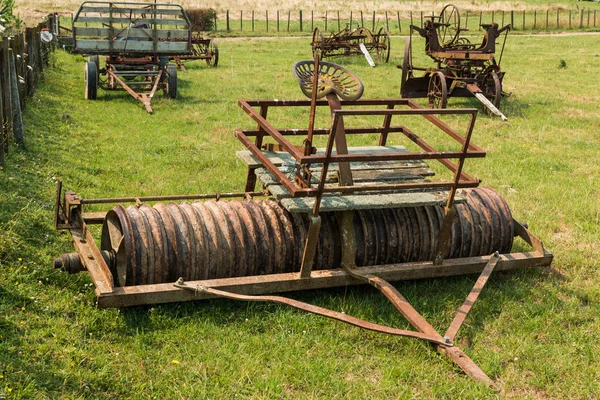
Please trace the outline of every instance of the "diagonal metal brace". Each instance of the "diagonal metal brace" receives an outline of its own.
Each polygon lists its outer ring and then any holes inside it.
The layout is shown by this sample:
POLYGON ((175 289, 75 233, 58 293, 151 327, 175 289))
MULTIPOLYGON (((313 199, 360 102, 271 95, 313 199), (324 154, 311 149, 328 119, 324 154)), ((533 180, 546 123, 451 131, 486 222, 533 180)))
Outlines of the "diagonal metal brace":
POLYGON ((287 305, 297 309, 336 320, 365 329, 377 332, 398 336, 408 337, 420 339, 428 341, 436 345, 448 348, 453 346, 452 341, 445 341, 439 334, 433 335, 425 333, 399 329, 373 323, 339 312, 280 296, 269 296, 247 295, 239 294, 212 288, 205 286, 195 286, 187 285, 181 277, 174 285, 175 287, 186 290, 211 294, 217 297, 247 301, 259 301, 277 303, 287 305))

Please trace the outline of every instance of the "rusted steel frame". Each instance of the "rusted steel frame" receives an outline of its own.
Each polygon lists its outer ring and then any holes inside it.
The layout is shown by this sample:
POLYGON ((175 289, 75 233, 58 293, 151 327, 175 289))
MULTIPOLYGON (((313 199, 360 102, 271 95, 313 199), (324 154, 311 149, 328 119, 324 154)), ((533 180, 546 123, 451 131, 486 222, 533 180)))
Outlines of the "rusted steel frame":
POLYGON ((473 51, 469 50, 464 52, 455 51, 447 52, 432 52, 428 55, 431 57, 435 57, 443 59, 464 60, 482 60, 486 61, 494 59, 494 54, 484 53, 478 53, 477 51, 473 51))
POLYGON ((339 321, 361 328, 381 333, 405 337, 415 338, 425 340, 444 347, 448 347, 452 345, 444 342, 443 338, 418 332, 394 328, 369 322, 346 314, 285 297, 277 296, 244 295, 203 286, 191 286, 185 282, 173 284, 175 287, 193 292, 206 293, 219 297, 235 300, 259 302, 268 302, 282 304, 304 311, 339 321))
POLYGON ((295 186, 273 163, 260 149, 243 134, 243 132, 238 130, 233 133, 242 143, 247 149, 251 151, 254 156, 259 160, 263 167, 266 167, 286 189, 293 196, 301 196, 316 195, 316 189, 301 189, 295 186))
POLYGON ((445 354, 467 374, 476 380, 486 384, 491 387, 496 387, 493 381, 480 369, 478 365, 469 358, 461 349, 452 347, 448 348, 439 343, 453 344, 453 338, 442 337, 428 322, 406 299, 391 283, 375 275, 361 273, 358 269, 349 267, 344 264, 344 270, 352 277, 362 282, 368 283, 378 289, 404 317, 410 324, 420 332, 436 339, 436 342, 430 341, 436 345, 438 351, 445 354))
MULTIPOLYGON (((403 132, 407 138, 408 138, 424 150, 428 152, 432 152, 436 150, 430 145, 409 129, 404 126, 403 132)), ((456 173, 458 166, 454 163, 447 159, 438 159, 439 162, 453 173, 456 173)), ((468 174, 462 171, 461 172, 460 179, 471 181, 477 180, 468 174)))
MULTIPOLYGON (((392 117, 392 115, 385 115, 381 133, 380 135, 379 146, 385 146, 387 141, 388 133, 392 132, 391 131, 390 128, 392 117)), ((392 104, 388 104, 386 109, 394 109, 394 105, 392 104)))
MULTIPOLYGON (((328 161, 333 163, 340 162, 356 162, 379 161, 415 160, 434 159, 438 159, 459 158, 463 153, 459 151, 455 151, 451 152, 398 152, 378 154, 362 154, 332 155, 328 161)), ((325 157, 322 155, 314 155, 310 156, 302 157, 298 160, 301 163, 322 163, 326 161, 325 157)), ((468 158, 482 158, 486 155, 485 151, 469 151, 466 156, 468 158)))
MULTIPOLYGON (((382 127, 377 127, 355 128, 346 127, 345 130, 346 135, 363 134, 381 134, 386 133, 386 130, 382 127)), ((306 129, 283 129, 279 128, 278 132, 284 136, 299 136, 306 135, 309 131, 306 129)), ((329 132, 329 128, 313 128, 313 135, 327 135, 329 132)), ((403 132, 404 126, 390 126, 387 130, 387 133, 394 133, 403 132)), ((250 137, 259 135, 259 131, 255 130, 241 130, 245 135, 250 137)))
POLYGON ((315 52, 314 62, 313 85, 311 93, 311 99, 307 137, 305 141, 304 155, 310 155, 311 153, 316 110, 316 105, 318 89, 319 77, 319 60, 320 62, 319 52, 315 52))
MULTIPOLYGON (((326 94, 326 96, 333 119, 333 127, 330 135, 334 135, 334 139, 336 148, 336 154, 341 155, 348 154, 348 148, 345 133, 344 122, 343 117, 340 116, 338 112, 341 111, 341 105, 336 94, 332 93, 326 94)), ((338 165, 339 181, 341 186, 353 186, 352 174, 349 163, 345 162, 340 162, 338 165)))
MULTIPOLYGON (((248 167, 246 182, 244 190, 247 192, 254 191, 256 186, 256 176, 255 172, 256 168, 248 167)), ((263 138, 266 133, 259 123, 255 140, 255 146, 260 150, 262 146, 263 138)), ((265 121, 267 117, 268 108, 267 106, 260 106, 260 115, 265 121)))
POLYGON ((448 249, 451 230, 455 214, 454 199, 456 192, 459 187, 460 181, 465 160, 467 157, 468 149, 476 117, 476 113, 471 115, 467 131, 462 149, 462 154, 459 158, 458 166, 455 171, 454 183, 450 188, 446 205, 444 209, 444 217, 441 230, 435 257, 434 258, 434 263, 441 264, 448 249))
POLYGON ((143 103, 148 113, 152 113, 152 110, 150 104, 152 98, 154 94, 157 89, 163 70, 159 71, 156 78, 151 91, 150 94, 140 93, 136 92, 132 89, 122 80, 119 77, 112 69, 107 69, 106 73, 114 78, 131 96, 143 103))
POLYGON ((75 248, 83 264, 91 276, 96 288, 95 291, 98 297, 107 294, 113 293, 114 287, 113 278, 108 266, 96 244, 91 234, 82 219, 79 228, 70 229, 71 234, 75 248))
MULTIPOLYGON (((326 193, 349 193, 371 191, 382 191, 404 189, 448 189, 455 185, 451 182, 417 182, 413 183, 384 184, 370 185, 360 185, 345 187, 340 186, 326 187, 322 191, 326 193)), ((479 181, 463 181, 457 186, 460 188, 470 188, 479 186, 479 181)))
POLYGON ((183 195, 157 196, 124 197, 114 198, 81 199, 80 204, 101 204, 124 203, 130 203, 147 202, 160 201, 183 200, 209 199, 230 198, 234 198, 238 197, 243 198, 249 196, 253 197, 258 196, 264 196, 265 192, 229 192, 225 193, 205 194, 183 195))
MULTIPOLYGON (((460 143, 464 143, 464 137, 459 133, 450 127, 445 123, 434 115, 430 114, 423 114, 424 118, 431 122, 433 125, 437 127, 460 143)), ((485 152, 482 148, 473 143, 469 143, 469 150, 480 152, 485 152)), ((408 106, 414 109, 420 109, 421 107, 411 99, 407 99, 408 106)), ((476 110, 477 113, 476 108, 471 110, 476 110)))
MULTIPOLYGON (((241 100, 237 102, 243 110, 256 122, 258 123, 260 128, 264 129, 266 133, 267 133, 281 145, 298 161, 302 157, 302 153, 298 150, 286 140, 284 136, 280 134, 276 128, 274 127, 259 114, 257 113, 255 109, 248 105, 246 101, 241 100)), ((254 152, 250 147, 249 149, 254 153, 254 152)), ((260 149, 257 148, 257 151, 260 152, 260 149)))
POLYGON ((450 341, 454 341, 455 336, 462 325, 468 314, 484 287, 497 264, 499 259, 499 254, 495 253, 490 259, 477 280, 472 289, 459 309, 454 319, 450 325, 444 336, 450 339, 450 341))
POLYGON ((335 113, 345 116, 354 116, 399 115, 458 115, 476 114, 478 110, 474 108, 448 109, 430 109, 418 108, 412 109, 368 109, 364 110, 354 109, 345 109, 337 111, 335 113))
MULTIPOLYGON (((206 286, 242 294, 263 294, 326 288, 362 284, 341 269, 331 270, 313 270, 310 279, 300 279, 297 272, 195 281, 188 282, 188 284, 206 286)), ((360 268, 362 274, 372 274, 388 281, 394 281, 420 279, 481 273, 491 256, 482 256, 456 259, 447 259, 442 266, 436 266, 431 261, 384 265, 360 268)), ((195 295, 175 288, 172 283, 116 287, 113 292, 98 295, 98 306, 103 308, 162 303, 214 298, 216 296, 205 293, 195 295)), ((501 255, 495 271, 503 271, 535 267, 549 266, 552 260, 552 254, 534 251, 501 255)))
MULTIPOLYGON (((304 248, 300 271, 300 278, 309 278, 311 275, 312 269, 314 265, 314 259, 316 252, 321 224, 321 217, 319 216, 317 210, 317 214, 309 215, 309 228, 304 248)), ((318 210, 317 202, 315 202, 315 206, 318 210)))
MULTIPOLYGON (((320 206, 329 165, 329 162, 324 162, 322 166, 321 175, 316 192, 316 196, 311 215, 309 229, 306 240, 302 260, 300 274, 300 278, 307 278, 311 276, 312 268, 314 264, 314 259, 316 252, 321 224, 321 218, 319 215, 320 206)), ((333 121, 326 148, 325 153, 326 158, 330 158, 332 153, 337 131, 338 119, 334 116, 333 121)))
MULTIPOLYGON (((311 105, 311 100, 243 100, 243 102, 253 107, 259 106, 278 107, 288 107, 305 106, 307 107, 311 105)), ((395 99, 362 99, 354 101, 348 101, 340 100, 340 104, 343 106, 371 106, 382 105, 386 106, 391 104, 398 105, 408 105, 410 100, 401 98, 397 98, 395 99)), ((328 106, 327 100, 317 100, 315 104, 318 106, 328 106)), ((416 108, 420 108, 418 104, 416 108)))

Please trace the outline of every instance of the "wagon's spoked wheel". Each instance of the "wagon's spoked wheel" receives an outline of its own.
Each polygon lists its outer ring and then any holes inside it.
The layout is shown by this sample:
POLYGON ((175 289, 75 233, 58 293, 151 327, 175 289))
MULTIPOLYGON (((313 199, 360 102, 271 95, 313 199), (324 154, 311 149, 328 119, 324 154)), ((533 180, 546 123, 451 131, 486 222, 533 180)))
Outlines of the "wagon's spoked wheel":
POLYGON ((436 71, 431 74, 428 89, 428 96, 429 106, 432 108, 446 108, 447 104, 447 85, 446 80, 444 74, 440 71, 436 71))
POLYGON ((460 32, 460 13, 457 7, 451 4, 447 4, 442 10, 439 21, 441 25, 438 31, 438 37, 439 41, 442 46, 447 46, 455 42, 460 32))
MULTIPOLYGON (((495 70, 489 70, 484 77, 481 89, 486 98, 490 100, 496 108, 500 108, 499 107, 501 100, 502 94, 502 90, 500 78, 495 70)), ((483 108, 484 113, 489 114, 490 112, 487 107, 483 108)))
MULTIPOLYGON (((320 62, 318 74, 317 100, 331 93, 343 100, 350 101, 354 101, 360 99, 364 91, 364 87, 360 79, 351 72, 345 68, 336 64, 327 62, 320 62)), ((293 71, 303 93, 309 98, 311 98, 313 86, 314 68, 314 61, 310 60, 296 62, 293 67, 293 71)))
POLYGON ((321 57, 323 57, 323 47, 324 39, 322 31, 317 27, 313 32, 313 37, 311 45, 312 47, 313 59, 317 53, 320 52, 321 57))
POLYGON ((403 59, 401 81, 401 95, 404 96, 404 90, 407 80, 413 76, 412 67, 412 57, 411 38, 409 37, 406 39, 403 59))
POLYGON ((391 42, 389 33, 386 28, 380 28, 380 29, 377 35, 378 40, 377 41, 377 53, 379 61, 384 61, 386 64, 389 60, 391 48, 390 46, 391 42))
POLYGON ((212 67, 216 67, 218 65, 219 55, 218 47, 216 41, 212 38, 209 43, 206 47, 206 53, 205 55, 211 57, 206 59, 207 66, 208 65, 212 67))

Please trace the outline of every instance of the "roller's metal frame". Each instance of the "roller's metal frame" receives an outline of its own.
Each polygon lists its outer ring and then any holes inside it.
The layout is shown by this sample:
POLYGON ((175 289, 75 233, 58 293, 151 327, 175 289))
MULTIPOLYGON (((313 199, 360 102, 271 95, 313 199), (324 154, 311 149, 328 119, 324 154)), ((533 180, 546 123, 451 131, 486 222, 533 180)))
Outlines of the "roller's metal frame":
POLYGON ((367 52, 377 57, 377 60, 386 63, 389 61, 390 53, 391 49, 389 32, 382 26, 376 34, 364 27, 358 26, 352 30, 348 25, 344 29, 338 32, 333 32, 326 38, 321 29, 317 27, 313 32, 313 36, 311 44, 313 55, 318 52, 321 58, 336 56, 363 55, 360 45, 363 44, 367 52))
POLYGON ((223 194, 86 200, 71 192, 64 193, 59 182, 56 199, 55 227, 70 231, 77 253, 72 261, 67 254, 54 265, 75 272, 87 269, 94 283, 98 307, 117 307, 215 298, 222 297, 241 300, 277 302, 378 332, 426 340, 451 359, 468 375, 493 388, 495 384, 461 349, 454 345, 454 338, 493 270, 509 270, 550 265, 552 257, 540 240, 515 219, 513 232, 531 246, 531 251, 444 260, 454 213, 454 197, 458 188, 475 187, 480 182, 462 171, 465 159, 483 157, 486 153, 470 141, 477 110, 435 110, 423 109, 409 99, 366 100, 349 102, 353 106, 382 106, 386 108, 361 110, 340 110, 345 103, 329 97, 325 101, 239 101, 240 106, 258 125, 257 130, 236 130, 235 135, 263 164, 292 195, 315 197, 301 268, 298 272, 192 281, 117 287, 108 266, 114 256, 107 252, 101 252, 87 226, 102 223, 106 213, 85 213, 83 205, 129 202, 137 203, 172 200, 219 198, 250 198, 268 194, 254 191, 256 181, 255 170, 249 167, 245 192, 223 194), (339 215, 342 243, 342 269, 312 270, 320 226, 319 210, 321 197, 328 192, 344 193, 353 192, 382 193, 388 191, 441 189, 449 190, 436 257, 431 261, 402 263, 356 268, 354 235, 351 211, 341 211, 339 215), (366 283, 378 288, 416 330, 402 330, 371 323, 344 314, 283 297, 268 295, 274 293, 362 284, 366 283), (437 332, 389 282, 401 280, 439 277, 480 273, 479 278, 444 335, 437 332), (416 160, 435 159, 454 174, 454 179, 444 182, 430 182, 384 185, 375 187, 354 185, 347 163, 356 161, 416 160), (266 119, 268 107, 311 107, 311 115, 315 107, 329 105, 332 113, 331 129, 314 129, 311 122, 308 130, 276 129, 266 119), (385 145, 389 133, 402 133, 425 151, 416 153, 360 154, 347 154, 346 134, 380 134, 379 144, 385 145), (391 125, 392 117, 398 115, 420 115, 461 145, 461 152, 440 152, 406 127, 391 125), (298 161, 299 168, 293 180, 282 174, 262 152, 263 146, 285 150, 298 161), (384 119, 382 127, 362 128, 344 128, 343 117, 377 115, 384 119), (461 114, 470 116, 467 131, 463 136, 436 117, 440 114, 461 114), (324 185, 328 167, 331 163, 339 163, 340 186, 333 188, 324 185), (313 135, 329 135, 325 155, 314 154, 313 135), (307 167, 313 164, 322 164, 322 172, 316 187, 307 167), (295 146, 287 140, 287 135, 306 135, 304 146, 295 146), (277 143, 265 144, 262 140, 269 137, 277 143), (407 108, 395 109, 396 105, 407 108))

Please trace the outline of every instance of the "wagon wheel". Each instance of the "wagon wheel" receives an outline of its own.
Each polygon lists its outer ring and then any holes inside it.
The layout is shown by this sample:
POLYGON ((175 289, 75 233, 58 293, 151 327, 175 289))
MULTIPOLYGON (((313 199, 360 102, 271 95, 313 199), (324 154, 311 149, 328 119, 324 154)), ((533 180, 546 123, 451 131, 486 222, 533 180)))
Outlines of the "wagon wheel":
POLYGON ((441 25, 438 31, 438 37, 439 41, 442 46, 447 46, 455 42, 458 37, 460 30, 460 13, 457 7, 451 4, 447 4, 442 10, 439 21, 441 25))
POLYGON ((436 71, 431 74, 428 89, 428 100, 430 108, 446 108, 447 104, 447 95, 448 97, 446 79, 444 75, 441 71, 436 71))
POLYGON ((177 68, 174 64, 170 64, 166 66, 165 71, 166 79, 165 77, 166 83, 163 90, 165 97, 173 99, 177 98, 177 82, 178 84, 177 75, 177 68))
POLYGON ((205 50, 206 51, 204 55, 206 56, 210 56, 210 58, 206 58, 206 64, 212 67, 217 67, 219 58, 219 53, 217 44, 215 40, 211 39, 205 50))
POLYGON ((319 51, 320 52, 322 57, 324 56, 323 51, 324 37, 322 32, 317 26, 313 32, 313 37, 311 45, 312 47, 312 51, 313 57, 314 59, 316 55, 319 51))
POLYGON ((403 59, 401 81, 401 96, 404 96, 403 92, 405 84, 410 77, 411 79, 413 75, 412 68, 413 70, 412 63, 412 52, 411 37, 407 37, 405 44, 404 55, 403 59))
MULTIPOLYGON (((483 79, 481 88, 484 95, 493 103, 496 108, 500 108, 499 107, 501 101, 502 93, 502 87, 500 79, 496 71, 492 69, 488 71, 485 75, 483 79)), ((487 107, 484 107, 483 110, 486 114, 490 113, 487 107)))
POLYGON ((84 98, 87 100, 94 100, 97 98, 98 78, 98 70, 95 61, 88 61, 85 66, 84 73, 84 98))
MULTIPOLYGON (((334 93, 341 99, 347 101, 354 101, 360 99, 363 93, 364 87, 360 79, 347 69, 334 63, 324 62, 319 62, 317 99, 323 98, 330 93, 334 93)), ((312 98, 313 79, 315 62, 310 60, 296 62, 293 67, 293 71, 302 91, 308 98, 312 98)))
POLYGON ((389 33, 387 29, 382 27, 379 31, 377 35, 377 54, 379 59, 381 60, 381 55, 384 55, 383 62, 387 63, 389 60, 391 48, 391 41, 389 33))

